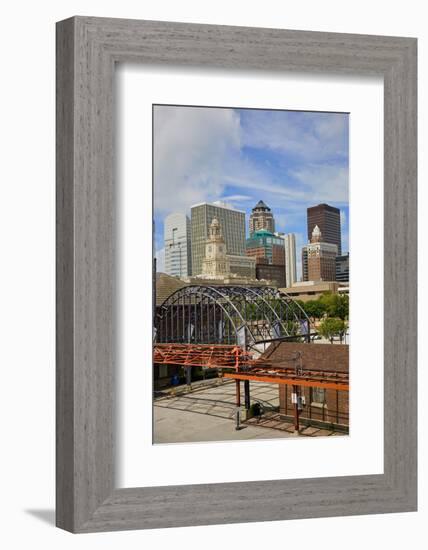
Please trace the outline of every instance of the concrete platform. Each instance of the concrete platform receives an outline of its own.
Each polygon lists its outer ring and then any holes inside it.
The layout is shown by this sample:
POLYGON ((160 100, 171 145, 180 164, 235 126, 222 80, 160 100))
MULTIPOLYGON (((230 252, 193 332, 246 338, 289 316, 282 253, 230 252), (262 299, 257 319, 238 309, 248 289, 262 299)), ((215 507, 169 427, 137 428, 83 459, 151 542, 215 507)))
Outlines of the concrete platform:
MULTIPOLYGON (((279 404, 278 385, 253 382, 251 384, 251 402, 258 401, 263 405, 265 412, 261 420, 253 418, 242 424, 240 430, 235 430, 235 386, 234 382, 216 380, 208 382, 193 384, 191 393, 183 386, 165 391, 158 394, 154 401, 154 443, 169 443, 215 441, 262 439, 283 438, 296 437, 293 425, 279 418, 278 410, 279 404)), ((339 435, 334 432, 313 428, 303 428, 299 434, 315 437, 322 436, 339 435)), ((241 403, 244 403, 243 386, 241 383, 241 403)))

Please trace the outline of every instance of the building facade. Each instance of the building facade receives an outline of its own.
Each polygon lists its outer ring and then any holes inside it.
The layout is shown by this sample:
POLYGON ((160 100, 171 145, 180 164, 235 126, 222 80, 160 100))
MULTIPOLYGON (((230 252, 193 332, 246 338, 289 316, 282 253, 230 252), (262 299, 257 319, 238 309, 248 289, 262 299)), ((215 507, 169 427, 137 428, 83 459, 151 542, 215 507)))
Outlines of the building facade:
POLYGON ((232 255, 228 254, 229 265, 231 273, 232 273, 240 277, 248 278, 254 280, 256 277, 256 263, 255 259, 245 256, 232 255))
POLYGON ((165 218, 164 225, 165 270, 168 275, 179 277, 187 277, 191 275, 191 250, 190 227, 190 220, 185 214, 179 213, 172 213, 165 218))
MULTIPOLYGON (((349 431, 349 392, 344 390, 328 389, 313 387, 302 387, 300 393, 303 398, 303 406, 300 412, 300 421, 302 425, 331 429, 341 430, 346 433, 349 431)), ((269 359, 276 362, 287 360, 294 355, 298 355, 301 359, 302 370, 308 369, 335 371, 343 373, 349 373, 349 346, 344 344, 333 345, 292 343, 281 342, 269 355, 269 359)), ((279 384, 280 414, 283 419, 292 422, 294 417, 294 404, 292 400, 293 386, 279 384)))
POLYGON ((256 279, 266 281, 273 286, 280 288, 285 286, 286 282, 286 277, 284 267, 283 265, 268 264, 258 263, 256 266, 256 279))
POLYGON ((326 293, 330 293, 349 294, 349 284, 332 281, 306 281, 304 282, 298 282, 289 287, 282 289, 284 292, 293 298, 303 301, 316 300, 326 293))
POLYGON ((302 270, 301 281, 308 281, 308 259, 307 246, 303 246, 302 249, 301 254, 302 270))
POLYGON ((255 232, 263 229, 273 233, 275 232, 275 221, 271 210, 261 199, 252 210, 249 220, 249 232, 250 236, 255 232))
POLYGON ((247 256, 255 258, 257 263, 281 265, 285 269, 285 256, 284 239, 281 237, 273 234, 265 229, 261 229, 252 233, 246 241, 246 252, 247 256))
POLYGON ((205 246, 205 256, 202 262, 202 276, 205 277, 221 278, 230 275, 230 270, 229 261, 226 252, 226 247, 219 221, 215 217, 211 223, 209 230, 209 236, 205 246))
POLYGON ((202 274, 202 263, 205 256, 205 248, 206 242, 209 236, 209 229, 214 217, 218 220, 222 229, 222 233, 227 251, 230 255, 245 256, 245 212, 234 209, 225 203, 219 202, 212 203, 214 204, 206 203, 199 204, 191 207, 192 274, 197 276, 202 274))
POLYGON ((313 230, 311 241, 307 246, 308 281, 335 281, 336 277, 336 267, 337 245, 324 242, 322 234, 319 227, 316 225, 313 230))
POLYGON ((319 204, 319 205, 307 208, 307 235, 308 241, 310 241, 314 227, 318 226, 323 236, 323 242, 331 244, 335 244, 337 247, 339 257, 342 253, 341 238, 341 229, 340 210, 327 204, 319 204))
POLYGON ((348 254, 336 257, 336 281, 345 282, 349 282, 349 251, 348 254))
POLYGON ((221 224, 217 218, 213 218, 209 228, 209 234, 208 238, 205 242, 205 253, 202 262, 202 273, 194 276, 185 278, 184 282, 195 284, 237 284, 252 285, 256 284, 256 260, 247 256, 233 255, 228 254, 227 248, 223 234, 221 224))
POLYGON ((254 259, 256 264, 256 279, 266 281, 268 281, 275 286, 279 287, 284 286, 286 282, 285 267, 285 253, 284 240, 282 236, 276 235, 263 228, 252 233, 246 242, 246 250, 247 256, 254 259))
POLYGON ((292 233, 284 235, 285 253, 285 261, 286 283, 287 286, 291 286, 297 281, 296 258, 296 243, 295 234, 292 233))

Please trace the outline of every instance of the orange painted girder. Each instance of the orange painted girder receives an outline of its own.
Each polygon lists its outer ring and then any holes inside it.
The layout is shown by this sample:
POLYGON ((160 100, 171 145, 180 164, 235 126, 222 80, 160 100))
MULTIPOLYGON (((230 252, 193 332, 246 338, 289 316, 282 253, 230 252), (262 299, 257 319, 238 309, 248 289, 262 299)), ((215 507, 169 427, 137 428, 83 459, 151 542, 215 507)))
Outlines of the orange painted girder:
POLYGON ((325 381, 306 379, 295 379, 275 377, 264 375, 256 375, 236 373, 224 373, 222 377, 238 380, 246 380, 279 384, 292 385, 310 387, 316 387, 344 391, 349 391, 349 382, 348 384, 329 381, 325 381))
POLYGON ((156 344, 154 347, 154 364, 167 364, 180 365, 189 367, 193 366, 197 366, 213 368, 237 368, 239 364, 247 360, 251 357, 239 347, 234 345, 215 345, 185 344, 156 344))

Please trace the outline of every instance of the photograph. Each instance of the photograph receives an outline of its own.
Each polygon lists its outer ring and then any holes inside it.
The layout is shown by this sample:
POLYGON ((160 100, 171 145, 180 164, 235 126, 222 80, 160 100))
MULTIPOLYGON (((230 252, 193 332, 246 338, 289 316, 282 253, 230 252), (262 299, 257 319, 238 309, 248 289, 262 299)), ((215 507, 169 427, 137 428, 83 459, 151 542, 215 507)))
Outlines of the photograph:
POLYGON ((154 104, 152 108, 153 162, 153 444, 285 438, 349 436, 350 259, 349 254, 349 113, 279 110, 254 108, 154 104))
POLYGON ((217 550, 315 545, 317 550, 406 550, 426 538, 428 517, 427 428, 428 347, 423 346, 428 298, 428 258, 419 231, 428 203, 428 165, 423 150, 428 144, 428 24, 423 2, 274 2, 172 0, 36 2, 24 0, 3 4, 2 167, 2 346, 2 483, 0 548, 7 550, 217 550))

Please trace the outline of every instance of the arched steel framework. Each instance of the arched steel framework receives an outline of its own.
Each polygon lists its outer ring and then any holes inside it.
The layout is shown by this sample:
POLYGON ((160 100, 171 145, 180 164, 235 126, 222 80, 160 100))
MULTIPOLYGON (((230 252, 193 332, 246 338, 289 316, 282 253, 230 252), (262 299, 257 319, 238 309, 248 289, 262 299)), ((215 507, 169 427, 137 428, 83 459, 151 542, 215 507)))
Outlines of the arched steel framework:
POLYGON ((287 337, 291 337, 307 339, 310 332, 310 321, 302 308, 291 297, 275 288, 266 287, 216 286, 192 285, 178 290, 169 296, 158 309, 155 322, 155 342, 162 343, 216 344, 237 344, 246 348, 252 348, 259 342, 287 337))

